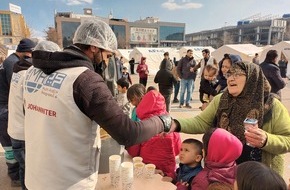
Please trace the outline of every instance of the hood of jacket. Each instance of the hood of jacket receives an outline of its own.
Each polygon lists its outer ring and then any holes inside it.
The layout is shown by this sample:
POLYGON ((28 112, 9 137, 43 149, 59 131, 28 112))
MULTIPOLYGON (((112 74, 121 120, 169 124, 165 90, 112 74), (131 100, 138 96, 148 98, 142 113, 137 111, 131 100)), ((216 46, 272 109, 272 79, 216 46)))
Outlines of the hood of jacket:
POLYGON ((19 71, 26 70, 31 66, 32 66, 32 58, 28 58, 30 57, 26 58, 20 60, 14 65, 13 70, 14 73, 18 73, 19 71))
POLYGON ((243 146, 240 140, 235 136, 226 130, 221 128, 217 128, 213 133, 210 138, 208 146, 207 155, 206 157, 205 168, 208 172, 208 178, 210 182, 215 181, 219 181, 228 183, 233 184, 235 179, 236 164, 235 160, 239 158, 242 152, 243 146))
POLYGON ((172 65, 169 59, 163 59, 160 65, 160 69, 171 70, 172 69, 172 65))
POLYGON ((213 133, 210 138, 208 146, 208 149, 206 159, 208 161, 222 163, 227 164, 235 161, 240 156, 242 152, 243 146, 240 140, 235 136, 229 132, 221 128, 217 128, 213 133))
POLYGON ((44 73, 49 74, 50 74, 57 70, 65 68, 78 67, 86 67, 92 70, 94 70, 93 64, 91 60, 77 47, 73 45, 64 49, 64 51, 60 52, 51 52, 39 50, 33 51, 32 56, 32 62, 34 67, 41 69, 44 73))
POLYGON ((142 120, 150 117, 167 113, 166 110, 165 100, 163 96, 159 92, 155 90, 152 90, 150 91, 144 95, 141 101, 137 107, 136 111, 138 118, 140 118, 142 120))

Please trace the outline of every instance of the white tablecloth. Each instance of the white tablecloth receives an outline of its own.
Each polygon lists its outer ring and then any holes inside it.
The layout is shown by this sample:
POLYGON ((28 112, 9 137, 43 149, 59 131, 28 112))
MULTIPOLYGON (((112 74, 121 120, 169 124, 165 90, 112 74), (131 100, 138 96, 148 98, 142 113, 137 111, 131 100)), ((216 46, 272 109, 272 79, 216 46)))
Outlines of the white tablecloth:
MULTIPOLYGON (((158 174, 155 174, 153 178, 149 179, 143 178, 134 178, 133 186, 132 190, 176 190, 176 186, 169 182, 165 182, 161 180, 162 178, 162 176, 158 174)), ((99 174, 98 177, 98 182, 96 188, 96 190, 121 190, 121 183, 120 181, 119 188, 113 188, 110 183, 110 175, 108 174, 99 174)))

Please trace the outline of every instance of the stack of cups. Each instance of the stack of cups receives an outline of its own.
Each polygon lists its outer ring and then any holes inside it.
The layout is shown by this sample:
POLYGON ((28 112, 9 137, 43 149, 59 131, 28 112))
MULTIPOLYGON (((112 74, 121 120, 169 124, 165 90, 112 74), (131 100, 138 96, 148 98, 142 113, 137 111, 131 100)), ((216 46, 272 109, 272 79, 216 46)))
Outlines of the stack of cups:
POLYGON ((121 174, 122 178, 121 176, 122 184, 122 190, 130 190, 132 189, 133 181, 133 163, 129 162, 123 162, 121 165, 121 174))
POLYGON ((137 178, 141 177, 143 173, 143 170, 145 165, 146 164, 142 163, 143 159, 142 157, 135 157, 133 158, 134 170, 134 176, 137 178))
POLYGON ((114 188, 117 188, 119 186, 120 178, 120 170, 121 160, 121 156, 119 155, 113 155, 109 157, 109 170, 110 174, 111 184, 114 188))
POLYGON ((145 179, 146 178, 148 179, 153 178, 153 176, 155 173, 156 166, 153 164, 146 164, 145 167, 144 171, 145 175, 145 179))

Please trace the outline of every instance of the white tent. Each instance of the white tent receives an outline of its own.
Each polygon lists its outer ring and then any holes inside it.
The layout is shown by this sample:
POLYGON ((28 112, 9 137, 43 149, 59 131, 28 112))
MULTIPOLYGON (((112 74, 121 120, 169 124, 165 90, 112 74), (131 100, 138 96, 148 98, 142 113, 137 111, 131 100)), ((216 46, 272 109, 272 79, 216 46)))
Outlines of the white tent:
POLYGON ((166 52, 169 52, 169 56, 172 60, 174 56, 178 60, 180 59, 179 54, 177 54, 175 49, 171 48, 149 48, 135 47, 129 56, 130 60, 132 57, 134 58, 136 63, 138 63, 141 61, 141 57, 146 57, 146 63, 148 66, 150 75, 151 74, 156 74, 159 69, 160 64, 163 59, 164 59, 164 55, 162 55, 166 52))
POLYGON ((187 53, 188 48, 193 50, 193 55, 194 59, 198 62, 203 58, 202 54, 202 50, 207 49, 209 49, 211 54, 212 53, 216 50, 210 46, 183 46, 179 51, 180 57, 184 57, 187 53))
POLYGON ((223 59, 225 53, 239 55, 245 63, 246 62, 252 62, 252 60, 256 53, 261 54, 259 53, 263 51, 263 49, 262 47, 258 47, 252 44, 233 44, 229 45, 224 45, 216 50, 216 51, 212 53, 213 57, 215 57, 218 62, 223 59))
POLYGON ((281 51, 285 55, 287 60, 289 61, 290 59, 290 41, 282 41, 266 49, 264 49, 260 56, 260 62, 263 62, 265 59, 266 55, 269 50, 277 50, 278 54, 278 59, 280 59, 281 55, 281 51))
POLYGON ((124 60, 124 62, 128 62, 130 60, 129 55, 133 50, 134 49, 118 49, 116 53, 116 56, 120 58, 122 56, 124 60))

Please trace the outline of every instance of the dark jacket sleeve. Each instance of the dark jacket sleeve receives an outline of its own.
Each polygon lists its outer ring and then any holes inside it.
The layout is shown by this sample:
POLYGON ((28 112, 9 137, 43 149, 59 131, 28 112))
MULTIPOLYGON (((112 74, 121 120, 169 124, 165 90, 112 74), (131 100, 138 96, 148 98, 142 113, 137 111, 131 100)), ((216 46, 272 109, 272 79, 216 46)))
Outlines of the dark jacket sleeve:
POLYGON ((182 78, 182 71, 183 59, 180 59, 178 63, 176 71, 177 71, 177 76, 178 74, 179 78, 182 78))
POLYGON ((278 90, 283 89, 286 85, 286 84, 282 77, 281 78, 280 69, 276 68, 273 69, 274 72, 272 74, 272 79, 275 84, 275 86, 276 86, 278 90))
POLYGON ((91 119, 97 123, 105 130, 120 144, 127 146, 131 146, 142 142, 163 131, 164 127, 162 122, 160 118, 156 116, 140 122, 135 122, 130 119, 127 115, 123 113, 122 109, 118 106, 112 95, 102 78, 97 74, 91 70, 87 70, 78 77, 74 83, 73 88, 74 94, 74 99, 80 110, 91 119))
POLYGON ((158 71, 154 78, 154 83, 159 83, 159 75, 160 71, 158 71))

